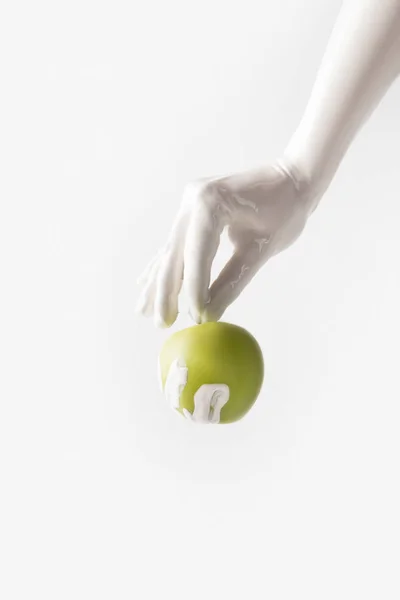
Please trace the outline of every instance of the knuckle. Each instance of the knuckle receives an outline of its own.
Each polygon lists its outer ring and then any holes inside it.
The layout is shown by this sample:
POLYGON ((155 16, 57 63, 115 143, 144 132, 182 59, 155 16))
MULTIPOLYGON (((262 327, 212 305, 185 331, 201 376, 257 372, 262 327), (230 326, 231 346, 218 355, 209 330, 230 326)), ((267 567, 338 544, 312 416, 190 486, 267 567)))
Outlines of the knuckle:
POLYGON ((197 207, 214 210, 218 203, 219 195, 218 185, 213 181, 209 181, 198 179, 187 184, 184 190, 184 202, 193 208, 197 207))
POLYGON ((202 187, 202 183, 201 180, 194 180, 189 182, 185 185, 183 193, 183 197, 186 202, 190 202, 196 199, 201 192, 202 187))

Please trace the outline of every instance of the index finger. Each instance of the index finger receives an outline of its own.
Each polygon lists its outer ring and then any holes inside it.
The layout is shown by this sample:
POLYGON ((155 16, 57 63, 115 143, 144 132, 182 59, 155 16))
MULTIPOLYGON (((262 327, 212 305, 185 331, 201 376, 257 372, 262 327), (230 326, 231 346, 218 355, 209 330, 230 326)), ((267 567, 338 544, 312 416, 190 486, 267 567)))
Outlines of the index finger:
POLYGON ((184 285, 187 295, 190 313, 195 323, 201 323, 203 314, 208 298, 208 290, 210 282, 212 264, 219 246, 221 234, 224 227, 218 208, 209 203, 199 201, 193 208, 187 232, 184 253, 184 285))

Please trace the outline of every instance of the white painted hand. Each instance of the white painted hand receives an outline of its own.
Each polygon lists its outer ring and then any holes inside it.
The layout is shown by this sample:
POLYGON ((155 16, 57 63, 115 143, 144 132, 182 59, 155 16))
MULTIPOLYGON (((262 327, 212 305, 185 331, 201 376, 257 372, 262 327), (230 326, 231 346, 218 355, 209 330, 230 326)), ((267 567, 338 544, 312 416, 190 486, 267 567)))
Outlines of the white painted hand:
POLYGON ((325 54, 305 112, 284 153, 285 159, 264 167, 225 177, 204 179, 190 184, 185 191, 183 201, 166 246, 154 260, 141 280, 143 286, 138 308, 143 314, 154 315, 156 324, 170 326, 176 319, 181 285, 184 280, 189 301, 190 313, 196 322, 219 319, 228 305, 235 299, 267 260, 293 243, 303 229, 308 217, 328 187, 351 142, 400 73, 400 0, 352 0, 344 2, 325 54), (226 226, 234 246, 234 254, 210 288, 211 265, 219 244, 220 234, 226 226))
POLYGON ((270 165, 227 176, 203 179, 189 184, 184 191, 183 200, 166 245, 155 257, 139 280, 142 288, 136 311, 153 318, 158 326, 169 326, 176 320, 178 309, 178 299, 183 281, 191 316, 196 323, 219 319, 227 308, 238 296, 266 261, 292 244, 301 233, 312 209, 313 198, 308 184, 298 171, 289 170, 280 160, 270 165), (211 266, 219 245, 221 233, 225 227, 234 246, 234 253, 210 288, 211 266))

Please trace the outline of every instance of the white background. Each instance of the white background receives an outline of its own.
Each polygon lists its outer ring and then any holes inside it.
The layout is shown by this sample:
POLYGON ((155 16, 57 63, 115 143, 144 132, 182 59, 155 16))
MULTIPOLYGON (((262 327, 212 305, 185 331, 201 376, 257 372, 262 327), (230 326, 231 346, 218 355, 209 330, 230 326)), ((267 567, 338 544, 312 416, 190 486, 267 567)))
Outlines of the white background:
MULTIPOLYGON (((135 317, 136 277, 165 239, 187 180, 258 166, 280 154, 300 119, 340 4, 339 0, 245 0, 80 2, 3 2, 1 39, 0 404, 0 595, 3 600, 245 599, 256 600, 399 598, 400 521, 399 238, 399 85, 394 85, 351 148, 332 185, 301 238, 290 250, 272 260, 223 317, 252 331, 263 348, 266 366, 265 386, 256 404, 245 420, 230 426, 193 427, 168 409, 156 385, 157 351, 170 332, 156 330, 151 321, 135 317)), ((188 317, 181 317, 173 331, 190 324, 188 317)))

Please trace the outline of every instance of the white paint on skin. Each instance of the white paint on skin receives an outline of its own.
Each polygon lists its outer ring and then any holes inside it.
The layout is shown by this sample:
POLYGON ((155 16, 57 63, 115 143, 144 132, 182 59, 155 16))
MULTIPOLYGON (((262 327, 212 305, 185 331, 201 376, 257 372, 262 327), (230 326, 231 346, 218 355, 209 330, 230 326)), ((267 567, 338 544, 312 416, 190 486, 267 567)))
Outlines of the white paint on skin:
POLYGON ((181 357, 172 362, 168 374, 165 386, 165 396, 170 405, 174 409, 180 409, 180 397, 187 383, 188 371, 185 363, 181 357))
POLYGON ((183 413, 186 418, 193 422, 203 424, 216 424, 220 422, 220 414, 221 410, 229 400, 230 394, 229 386, 225 384, 203 384, 196 392, 194 396, 194 410, 192 414, 187 409, 183 409, 183 413))
POLYGON ((244 264, 241 268, 241 270, 237 279, 231 282, 231 288, 235 288, 233 287, 238 283, 239 283, 242 278, 244 273, 248 270, 249 270, 249 267, 245 265, 244 264))
POLYGON ((156 264, 159 260, 161 256, 163 253, 163 248, 160 248, 157 253, 153 258, 148 264, 144 270, 139 276, 137 279, 137 284, 142 285, 151 277, 155 270, 156 264))
POLYGON ((259 249, 260 254, 261 253, 263 246, 267 245, 268 244, 270 240, 270 236, 266 237, 268 238, 259 238, 255 239, 255 241, 258 245, 259 249))
POLYGON ((247 199, 243 198, 237 194, 233 194, 233 196, 240 205, 245 206, 251 207, 255 212, 258 212, 258 207, 256 203, 247 199))
MULTIPOLYGON (((213 213, 216 226, 227 225, 235 238, 235 244, 239 250, 246 250, 249 241, 260 236, 260 231, 270 231, 272 239, 266 250, 263 244, 246 260, 253 274, 262 264, 260 252, 276 255, 290 246, 300 235, 310 215, 314 212, 360 128, 368 119, 400 73, 400 0, 353 0, 344 4, 336 24, 305 111, 281 157, 271 163, 249 170, 196 181, 186 187, 177 223, 172 229, 170 240, 173 246, 180 249, 181 256, 169 255, 169 269, 177 277, 183 266, 182 249, 192 236, 205 229, 210 219, 208 202, 206 202, 207 223, 197 222, 190 228, 192 211, 196 210, 197 200, 203 201, 205 194, 221 191, 223 200, 213 213), (242 219, 243 207, 248 207, 246 219, 242 219), (178 263, 180 267, 173 270, 171 263, 178 263), (379 18, 375 17, 379 7, 379 18)), ((166 285, 156 269, 140 279, 145 287, 138 303, 138 312, 149 316, 158 310, 157 323, 161 314, 168 314, 171 305, 176 306, 180 285, 166 285), (171 288, 174 294, 174 300, 167 299, 171 288)), ((198 255, 202 258, 192 268, 191 278, 204 277, 199 268, 205 265, 208 247, 206 236, 202 237, 198 255)), ((217 309, 220 317, 237 294, 236 281, 217 309)), ((210 236, 210 242, 217 244, 214 230, 210 236)), ((171 320, 177 315, 173 309, 171 320)))
POLYGON ((295 176, 294 171, 294 167, 293 167, 289 170, 284 164, 281 160, 277 160, 276 163, 276 168, 279 170, 291 180, 297 191, 300 191, 300 186, 299 182, 295 176))

